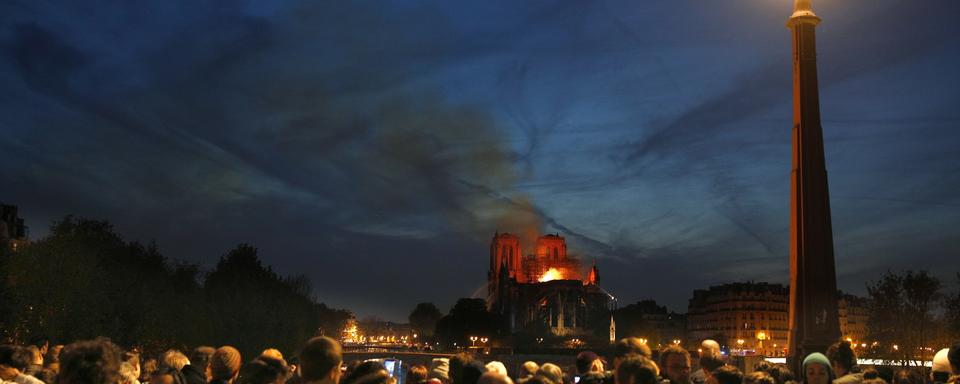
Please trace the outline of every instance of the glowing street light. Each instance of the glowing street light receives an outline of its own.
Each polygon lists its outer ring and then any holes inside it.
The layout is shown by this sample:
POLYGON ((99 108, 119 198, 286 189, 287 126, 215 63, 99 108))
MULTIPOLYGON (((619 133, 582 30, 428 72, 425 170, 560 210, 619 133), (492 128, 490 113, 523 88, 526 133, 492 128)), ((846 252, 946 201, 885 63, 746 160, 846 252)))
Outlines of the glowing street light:
POLYGON ((756 337, 758 341, 758 344, 757 349, 761 351, 762 354, 763 346, 763 341, 767 339, 767 336, 765 332, 761 330, 757 333, 756 337))
POLYGON ((470 336, 469 338, 471 341, 471 347, 473 347, 475 346, 475 342, 479 339, 478 338, 477 336, 470 336))
POLYGON ((649 339, 644 338, 640 338, 639 341, 643 344, 647 344, 648 340, 649 339))

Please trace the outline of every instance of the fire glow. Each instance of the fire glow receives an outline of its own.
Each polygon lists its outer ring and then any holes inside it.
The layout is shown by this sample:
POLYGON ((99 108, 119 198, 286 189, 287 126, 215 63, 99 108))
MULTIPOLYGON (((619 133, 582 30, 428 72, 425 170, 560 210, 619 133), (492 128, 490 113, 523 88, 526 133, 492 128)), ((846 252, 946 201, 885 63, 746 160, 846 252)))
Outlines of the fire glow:
POLYGON ((554 268, 549 268, 538 281, 541 282, 545 282, 562 279, 562 275, 558 269, 554 268))

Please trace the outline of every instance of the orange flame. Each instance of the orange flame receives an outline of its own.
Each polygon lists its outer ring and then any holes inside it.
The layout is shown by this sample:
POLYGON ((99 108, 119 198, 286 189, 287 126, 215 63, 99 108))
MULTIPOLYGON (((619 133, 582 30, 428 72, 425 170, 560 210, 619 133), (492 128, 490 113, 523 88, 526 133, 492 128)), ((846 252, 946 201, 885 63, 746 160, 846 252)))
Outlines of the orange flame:
POLYGON ((553 280, 557 280, 562 279, 562 275, 559 270, 553 268, 549 268, 544 274, 544 275, 539 278, 538 282, 547 282, 553 280))

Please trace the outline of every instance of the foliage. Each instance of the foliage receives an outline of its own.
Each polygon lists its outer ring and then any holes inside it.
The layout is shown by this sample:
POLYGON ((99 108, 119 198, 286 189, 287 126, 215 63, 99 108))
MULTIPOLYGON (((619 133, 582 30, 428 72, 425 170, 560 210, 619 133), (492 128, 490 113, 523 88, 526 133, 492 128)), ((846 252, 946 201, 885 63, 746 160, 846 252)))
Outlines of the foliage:
POLYGON ((956 274, 958 290, 954 293, 944 298, 946 330, 951 340, 960 340, 960 273, 956 274))
POLYGON ((283 278, 261 264, 254 247, 242 244, 222 257, 214 270, 205 276, 196 265, 172 262, 163 256, 156 244, 143 245, 136 242, 125 242, 106 221, 78 219, 69 216, 52 226, 50 235, 16 252, 8 252, 2 265, 3 289, 0 295, 0 331, 7 341, 22 341, 38 336, 48 337, 58 343, 104 336, 126 347, 138 346, 147 352, 157 352, 170 347, 187 348, 202 344, 212 345, 233 344, 245 354, 254 354, 268 346, 291 352, 309 337, 324 330, 334 335, 350 313, 331 309, 313 300, 308 279, 302 276, 283 278))
POLYGON ((867 288, 871 303, 869 311, 868 326, 868 339, 878 344, 866 353, 880 358, 902 360, 929 360, 933 356, 923 348, 946 342, 946 337, 937 319, 941 285, 940 281, 925 271, 915 272, 909 270, 898 275, 888 271, 876 282, 868 283, 867 288))
POLYGON ((410 314, 408 318, 410 324, 413 330, 425 338, 433 337, 437 322, 444 316, 441 311, 432 303, 425 302, 417 304, 413 311, 410 314))
POLYGON ((487 310, 484 299, 460 298, 449 313, 438 321, 436 326, 435 335, 438 340, 448 346, 456 343, 460 346, 470 345, 469 337, 474 336, 494 339, 500 336, 504 327, 500 316, 487 310))

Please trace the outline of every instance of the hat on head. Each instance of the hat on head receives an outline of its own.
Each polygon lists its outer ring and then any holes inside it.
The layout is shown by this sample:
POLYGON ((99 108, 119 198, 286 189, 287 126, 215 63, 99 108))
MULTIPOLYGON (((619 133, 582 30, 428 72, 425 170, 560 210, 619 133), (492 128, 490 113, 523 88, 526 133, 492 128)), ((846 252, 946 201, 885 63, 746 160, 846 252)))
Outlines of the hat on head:
POLYGON ((228 380, 232 378, 236 375, 240 368, 242 361, 240 353, 237 349, 231 346, 222 346, 215 351, 210 360, 210 368, 214 380, 228 380))
POLYGON ((828 358, 824 354, 817 352, 815 352, 810 354, 804 359, 802 364, 803 372, 801 372, 801 377, 806 376, 806 367, 811 364, 819 364, 823 366, 832 379, 833 375, 833 371, 832 366, 828 358))
POLYGON ((952 371, 948 358, 949 348, 944 348, 937 352, 934 357, 932 361, 932 372, 940 372, 951 373, 952 371))

